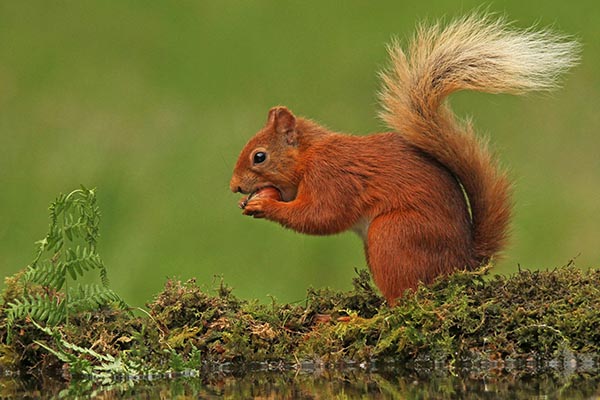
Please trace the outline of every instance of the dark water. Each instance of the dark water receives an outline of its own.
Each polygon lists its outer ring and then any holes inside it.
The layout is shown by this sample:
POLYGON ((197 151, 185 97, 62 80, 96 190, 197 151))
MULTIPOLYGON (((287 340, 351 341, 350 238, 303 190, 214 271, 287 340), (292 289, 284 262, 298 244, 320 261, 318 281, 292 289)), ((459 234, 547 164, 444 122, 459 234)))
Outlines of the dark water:
POLYGON ((4 377, 0 382, 0 397, 17 399, 44 398, 85 399, 89 398, 108 399, 133 398, 138 399, 213 399, 217 398, 238 399, 505 399, 600 399, 600 379, 585 372, 560 370, 544 371, 523 371, 517 372, 488 370, 484 372, 480 371, 424 370, 409 372, 396 369, 389 369, 369 372, 361 369, 338 371, 244 371, 212 373, 201 376, 182 376, 175 378, 159 378, 129 379, 118 382, 107 382, 79 380, 68 383, 50 379, 40 382, 29 382, 4 377))

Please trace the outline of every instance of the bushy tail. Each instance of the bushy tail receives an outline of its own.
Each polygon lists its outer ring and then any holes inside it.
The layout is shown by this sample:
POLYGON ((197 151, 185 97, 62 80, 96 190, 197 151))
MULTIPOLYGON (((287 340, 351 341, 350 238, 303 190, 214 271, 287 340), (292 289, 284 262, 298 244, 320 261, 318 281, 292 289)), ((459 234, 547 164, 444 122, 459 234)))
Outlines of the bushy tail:
POLYGON ((448 107, 442 103, 445 97, 455 91, 467 89, 496 93, 502 92, 520 93, 532 90, 549 90, 556 86, 559 75, 578 62, 579 45, 565 37, 547 31, 517 30, 509 26, 504 19, 495 19, 486 15, 471 15, 442 27, 438 24, 431 26, 420 26, 408 49, 407 56, 396 42, 389 49, 392 60, 392 67, 382 74, 383 84, 381 99, 383 110, 380 115, 388 125, 416 146, 432 156, 452 171, 463 186, 471 208, 475 254, 479 262, 485 262, 502 249, 507 241, 511 211, 511 187, 505 172, 499 169, 483 141, 476 138, 469 123, 459 123, 448 107))

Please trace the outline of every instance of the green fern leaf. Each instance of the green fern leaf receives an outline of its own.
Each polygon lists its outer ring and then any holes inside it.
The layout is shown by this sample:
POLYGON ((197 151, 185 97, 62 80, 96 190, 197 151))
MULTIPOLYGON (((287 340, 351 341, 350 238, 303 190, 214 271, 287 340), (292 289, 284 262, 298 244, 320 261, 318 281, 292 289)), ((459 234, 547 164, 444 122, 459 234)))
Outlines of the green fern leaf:
POLYGON ((64 322, 71 313, 93 310, 107 304, 114 304, 123 309, 129 309, 128 305, 114 292, 108 288, 107 270, 100 256, 96 251, 96 244, 99 234, 100 210, 97 204, 95 189, 89 190, 83 186, 66 195, 60 194, 50 206, 50 223, 47 236, 37 242, 37 254, 21 279, 25 284, 25 293, 7 305, 7 323, 9 333, 16 320, 28 316, 43 322, 50 326, 64 322), (98 270, 103 285, 79 285, 75 288, 71 287, 66 294, 58 295, 64 288, 68 278, 75 281, 91 270, 98 270), (33 296, 28 293, 29 283, 40 285, 49 294, 45 296, 33 296))
POLYGON ((10 331, 15 321, 28 316, 34 319, 45 322, 50 325, 56 325, 66 319, 66 313, 65 302, 55 297, 54 298, 47 296, 37 297, 27 294, 21 298, 7 304, 7 331, 10 331))
POLYGON ((81 284, 76 287, 69 289, 69 308, 74 312, 78 312, 83 310, 97 308, 96 307, 114 303, 123 309, 127 309, 128 307, 122 299, 115 292, 108 288, 94 284, 84 285, 81 284))

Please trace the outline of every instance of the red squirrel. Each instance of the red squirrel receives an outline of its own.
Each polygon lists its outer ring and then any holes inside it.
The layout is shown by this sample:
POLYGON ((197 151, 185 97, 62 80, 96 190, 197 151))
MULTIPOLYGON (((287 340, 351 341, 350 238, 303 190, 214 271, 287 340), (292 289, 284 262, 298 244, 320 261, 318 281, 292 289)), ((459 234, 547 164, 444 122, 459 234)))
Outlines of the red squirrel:
POLYGON ((532 90, 548 90, 555 86, 558 76, 577 62, 578 44, 546 31, 516 30, 503 20, 484 15, 470 15, 446 25, 420 26, 406 54, 396 42, 389 49, 392 66, 382 74, 383 88, 380 95, 383 110, 379 115, 394 132, 357 136, 334 132, 308 119, 298 117, 285 107, 274 107, 269 111, 266 125, 243 147, 230 182, 230 190, 249 195, 240 202, 244 214, 277 222, 286 227, 305 234, 326 235, 353 230, 363 239, 367 263, 376 284, 391 306, 409 288, 416 288, 419 282, 430 283, 438 276, 457 270, 471 270, 491 261, 506 245, 511 215, 511 184, 505 171, 499 168, 483 140, 476 137, 469 122, 458 121, 444 100, 451 93, 466 89, 495 93, 506 92, 516 94, 532 90))

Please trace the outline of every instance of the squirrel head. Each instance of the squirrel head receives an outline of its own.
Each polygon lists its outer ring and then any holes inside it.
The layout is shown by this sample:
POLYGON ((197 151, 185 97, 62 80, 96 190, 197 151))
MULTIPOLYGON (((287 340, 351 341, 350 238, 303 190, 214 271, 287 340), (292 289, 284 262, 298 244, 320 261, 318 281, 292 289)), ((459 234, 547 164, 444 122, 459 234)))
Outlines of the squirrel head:
POLYGON ((282 106, 270 109, 266 124, 255 136, 251 138, 242 150, 237 161, 230 184, 230 188, 234 193, 238 192, 246 194, 252 194, 264 187, 275 187, 280 193, 283 201, 291 201, 296 197, 298 185, 300 180, 297 162, 300 150, 297 120, 290 110, 282 106))

